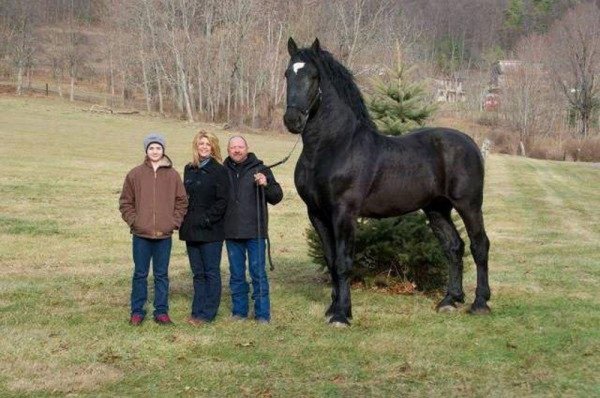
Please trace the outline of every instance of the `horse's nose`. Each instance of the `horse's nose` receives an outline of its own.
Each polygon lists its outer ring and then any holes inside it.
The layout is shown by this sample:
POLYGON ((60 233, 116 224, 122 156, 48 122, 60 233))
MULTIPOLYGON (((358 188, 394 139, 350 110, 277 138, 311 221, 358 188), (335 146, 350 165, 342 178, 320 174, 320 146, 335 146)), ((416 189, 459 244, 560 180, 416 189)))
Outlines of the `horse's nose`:
POLYGON ((301 112, 294 108, 288 107, 283 117, 284 123, 287 129, 291 132, 295 134, 301 133, 304 127, 303 118, 301 112))

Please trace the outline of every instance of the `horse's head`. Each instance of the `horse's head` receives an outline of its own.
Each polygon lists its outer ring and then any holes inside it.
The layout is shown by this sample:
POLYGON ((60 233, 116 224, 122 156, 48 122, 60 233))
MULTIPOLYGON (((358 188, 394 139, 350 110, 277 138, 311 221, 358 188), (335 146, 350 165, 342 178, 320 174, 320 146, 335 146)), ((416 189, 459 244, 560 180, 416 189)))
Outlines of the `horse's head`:
MULTIPOLYGON (((287 89, 287 107, 284 116, 284 124, 291 133, 298 134, 302 133, 305 127, 311 112, 317 106, 320 99, 319 74, 317 66, 300 51, 291 36, 288 42, 288 51, 290 55, 290 60, 285 73, 287 89)), ((320 46, 317 38, 311 46, 311 50, 318 54, 320 51, 320 46)))

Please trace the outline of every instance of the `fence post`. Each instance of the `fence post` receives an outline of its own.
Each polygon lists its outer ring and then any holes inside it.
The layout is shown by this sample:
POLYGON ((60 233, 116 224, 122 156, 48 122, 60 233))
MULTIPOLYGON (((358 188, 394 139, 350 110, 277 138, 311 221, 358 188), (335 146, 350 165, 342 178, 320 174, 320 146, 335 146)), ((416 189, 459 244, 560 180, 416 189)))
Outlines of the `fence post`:
POLYGON ((46 96, 50 95, 49 94, 49 87, 47 82, 46 84, 46 90, 45 88, 46 96))

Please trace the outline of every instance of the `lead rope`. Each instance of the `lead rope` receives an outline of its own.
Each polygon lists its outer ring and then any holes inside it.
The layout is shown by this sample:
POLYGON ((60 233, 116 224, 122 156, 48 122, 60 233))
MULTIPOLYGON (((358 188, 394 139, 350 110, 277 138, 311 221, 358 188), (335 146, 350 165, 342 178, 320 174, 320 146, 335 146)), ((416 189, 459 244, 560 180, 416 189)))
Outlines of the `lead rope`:
POLYGON ((274 271, 274 267, 271 254, 271 245, 268 230, 269 230, 268 225, 268 221, 267 206, 265 194, 263 185, 260 189, 262 197, 261 196, 262 211, 264 223, 265 236, 266 240, 267 249, 267 253, 271 271, 274 271))
MULTIPOLYGON (((258 236, 260 239, 260 206, 264 209, 263 213, 265 229, 265 235, 267 247, 267 253, 271 271, 274 271, 274 266, 272 261, 271 246, 268 229, 267 205, 263 186, 257 186, 256 192, 258 236), (259 200, 261 201, 259 208, 259 200)), ((301 134, 298 134, 298 137, 294 145, 288 155, 280 161, 265 167, 267 169, 272 169, 288 161, 301 139, 301 134)), ((322 95, 321 87, 319 85, 318 94, 313 100, 309 106, 307 113, 311 112, 315 105, 321 101, 322 95)))
MULTIPOLYGON (((265 230, 265 236, 267 248, 267 253, 271 272, 275 270, 271 253, 271 246, 268 229, 268 223, 266 199, 263 186, 256 185, 256 193, 257 215, 257 225, 258 233, 257 235, 260 239, 260 223, 264 220, 265 230), (261 209, 262 211, 262 221, 261 218, 261 209)), ((265 166, 265 169, 272 169, 288 161, 301 139, 301 134, 296 141, 296 142, 287 156, 282 160, 268 166, 265 166)))
MULTIPOLYGON (((257 299, 262 301, 263 295, 263 272, 262 265, 263 258, 264 254, 264 250, 261 243, 262 240, 261 235, 261 220, 260 209, 262 206, 260 205, 261 197, 260 192, 262 187, 256 184, 255 188, 257 219, 257 246, 258 254, 257 258, 258 264, 257 263, 258 279, 259 291, 257 299)), ((251 259, 248 260, 251 261, 251 259)))
MULTIPOLYGON (((266 206, 265 199, 264 187, 257 184, 256 187, 256 203, 257 225, 257 237, 260 243, 261 237, 261 225, 264 224, 264 231, 265 239, 268 250, 268 258, 271 272, 275 269, 272 261, 270 241, 268 231, 268 223, 266 206)), ((264 256, 264 252, 262 249, 259 254, 264 256)), ((259 262, 263 258, 259 257, 259 262)))
POLYGON ((280 161, 268 166, 265 166, 266 169, 271 169, 280 165, 286 162, 290 157, 294 151, 299 142, 301 138, 301 135, 299 135, 297 140, 293 147, 289 153, 285 158, 280 161))

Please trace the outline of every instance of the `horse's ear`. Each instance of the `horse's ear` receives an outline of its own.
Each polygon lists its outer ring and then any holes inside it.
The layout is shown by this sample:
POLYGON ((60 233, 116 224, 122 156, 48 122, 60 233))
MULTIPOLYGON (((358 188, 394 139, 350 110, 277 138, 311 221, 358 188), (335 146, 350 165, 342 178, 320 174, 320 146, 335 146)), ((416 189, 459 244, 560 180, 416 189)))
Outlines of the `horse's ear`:
POLYGON ((317 53, 319 53, 321 49, 320 47, 320 43, 318 39, 319 38, 315 38, 315 39, 312 45, 311 44, 311 49, 313 50, 317 53))
POLYGON ((292 57, 298 52, 298 48, 295 42, 291 36, 288 41, 288 51, 290 56, 292 57))

